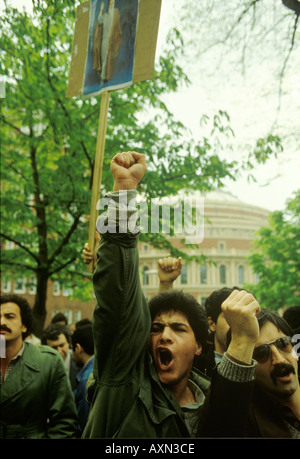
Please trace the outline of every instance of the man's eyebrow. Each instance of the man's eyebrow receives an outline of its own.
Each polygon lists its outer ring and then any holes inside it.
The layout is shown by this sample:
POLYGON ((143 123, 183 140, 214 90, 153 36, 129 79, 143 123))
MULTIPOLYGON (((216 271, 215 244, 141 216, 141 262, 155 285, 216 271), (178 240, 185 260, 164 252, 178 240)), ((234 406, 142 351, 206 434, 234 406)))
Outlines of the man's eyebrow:
POLYGON ((187 328, 189 328, 189 325, 185 323, 177 322, 172 322, 171 321, 170 326, 183 326, 187 328))
POLYGON ((164 326, 168 325, 172 327, 173 326, 183 326, 187 328, 189 328, 189 325, 185 323, 178 322, 174 322, 168 323, 170 322, 165 323, 165 322, 156 321, 151 323, 153 324, 151 325, 159 325, 164 326))
POLYGON ((6 312, 5 311, 4 316, 11 316, 15 317, 16 315, 16 313, 14 312, 6 312))

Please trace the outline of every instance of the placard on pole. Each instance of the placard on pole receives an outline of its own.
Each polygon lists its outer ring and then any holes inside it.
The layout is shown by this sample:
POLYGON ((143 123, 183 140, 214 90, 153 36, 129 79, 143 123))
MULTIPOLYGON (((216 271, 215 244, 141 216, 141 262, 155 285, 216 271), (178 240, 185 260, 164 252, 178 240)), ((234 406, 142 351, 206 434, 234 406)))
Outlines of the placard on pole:
MULTIPOLYGON (((90 0, 79 5, 76 10, 76 18, 67 93, 67 97, 88 97, 101 95, 100 111, 94 165, 89 230, 89 243, 90 249, 94 254, 96 222, 98 213, 96 208, 100 195, 104 155, 110 92, 116 90, 125 88, 138 81, 144 81, 153 77, 155 55, 161 6, 161 0, 90 0)), ((93 273, 93 261, 88 266, 88 272, 93 273)))

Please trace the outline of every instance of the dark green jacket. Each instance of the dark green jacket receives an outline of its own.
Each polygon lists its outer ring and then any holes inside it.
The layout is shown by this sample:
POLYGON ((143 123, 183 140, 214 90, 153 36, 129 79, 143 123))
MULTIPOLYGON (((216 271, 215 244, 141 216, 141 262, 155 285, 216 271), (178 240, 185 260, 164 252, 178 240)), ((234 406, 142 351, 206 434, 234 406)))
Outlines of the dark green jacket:
MULTIPOLYGON (((94 312, 93 324, 95 348, 94 381, 87 392, 92 395, 92 404, 89 419, 82 437, 87 438, 149 438, 186 437, 190 436, 182 417, 180 407, 173 395, 160 384, 150 356, 147 350, 147 342, 150 331, 151 321, 148 305, 141 288, 139 273, 139 261, 136 236, 124 234, 106 234, 102 236, 98 252, 98 262, 93 279, 97 305, 94 312)), ((192 377, 204 392, 209 386, 208 381, 193 373, 192 377)))
POLYGON ((58 352, 47 346, 37 346, 25 342, 25 348, 22 356, 6 379, 0 387, 0 438, 74 438, 77 427, 77 416, 75 404, 71 389, 70 382, 61 357, 58 352))

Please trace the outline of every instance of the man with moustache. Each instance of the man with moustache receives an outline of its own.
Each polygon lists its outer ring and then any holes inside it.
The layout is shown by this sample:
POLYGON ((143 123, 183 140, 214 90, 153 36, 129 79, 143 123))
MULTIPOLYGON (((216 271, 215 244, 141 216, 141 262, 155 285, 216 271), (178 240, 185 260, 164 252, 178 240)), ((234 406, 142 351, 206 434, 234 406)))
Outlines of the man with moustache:
MULTIPOLYGON (((256 323, 259 331, 254 345, 246 339, 241 342, 241 348, 252 350, 252 360, 256 361, 255 374, 255 381, 253 385, 253 392, 248 401, 248 409, 245 409, 244 384, 239 383, 232 387, 235 394, 234 406, 229 396, 228 387, 224 378, 216 385, 212 384, 211 393, 206 400, 206 407, 202 414, 205 421, 201 421, 199 431, 201 435, 212 437, 225 437, 270 438, 300 438, 300 390, 298 370, 298 357, 293 347, 292 332, 286 321, 273 311, 262 309, 256 317, 244 314, 243 309, 237 310, 235 299, 239 291, 234 291, 222 305, 222 310, 231 330, 231 336, 256 323), (232 432, 232 412, 236 418, 237 428, 232 432), (237 417, 236 405, 243 403, 243 408, 237 417), (209 406, 210 414, 205 418, 204 414, 209 406), (220 417, 212 414, 219 411, 224 416, 220 417), (212 395, 218 392, 217 401, 212 395)), ((230 345, 224 354, 234 357, 230 345)), ((237 359, 237 368, 241 365, 247 365, 248 362, 237 359)), ((226 371, 222 374, 226 375, 226 371)))
POLYGON ((249 432, 253 436, 283 438, 300 438, 300 390, 298 370, 298 356, 293 348, 292 331, 286 321, 274 312, 267 310, 262 310, 258 317, 260 332, 259 338, 254 349, 253 358, 258 362, 255 372, 256 379, 254 393, 250 407, 249 432))
POLYGON ((8 294, 0 296, 0 323, 1 345, 0 388, 0 438, 32 439, 45 438, 75 438, 77 426, 77 412, 69 380, 61 357, 58 352, 47 346, 37 346, 24 341, 26 334, 31 332, 32 321, 31 310, 27 300, 14 294, 8 294))

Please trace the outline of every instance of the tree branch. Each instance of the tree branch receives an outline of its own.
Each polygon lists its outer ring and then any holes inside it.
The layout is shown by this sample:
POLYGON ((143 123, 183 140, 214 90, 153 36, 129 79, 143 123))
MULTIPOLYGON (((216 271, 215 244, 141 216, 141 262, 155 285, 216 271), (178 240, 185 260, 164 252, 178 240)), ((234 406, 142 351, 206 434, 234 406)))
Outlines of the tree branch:
POLYGON ((92 174, 93 174, 93 170, 94 166, 92 159, 89 155, 86 147, 83 141, 80 142, 80 143, 82 147, 84 153, 88 161, 92 174))
MULTIPOLYGON (((294 47, 297 28, 299 17, 299 15, 296 15, 294 23, 292 38, 289 50, 285 59, 284 62, 280 75, 279 88, 278 101, 277 114, 277 118, 279 113, 281 105, 282 89, 285 71, 290 57, 294 47)), ((273 123, 276 124, 276 121, 273 123)))
POLYGON ((73 257, 73 258, 66 262, 67 263, 62 264, 58 267, 51 271, 49 273, 50 276, 54 274, 55 274, 63 269, 70 264, 74 262, 77 258, 78 257, 73 257))
POLYGON ((220 39, 207 46, 203 51, 202 53, 206 53, 208 51, 212 48, 220 44, 224 44, 229 38, 231 36, 235 29, 242 20, 243 18, 248 12, 252 7, 255 8, 257 3, 261 0, 253 0, 248 4, 250 5, 246 6, 232 26, 223 39, 220 39))
POLYGON ((53 253, 49 260, 49 265, 51 265, 54 261, 56 257, 60 254, 64 246, 67 245, 68 242, 71 236, 77 227, 78 223, 80 219, 81 215, 79 215, 75 217, 72 225, 67 233, 57 248, 53 253))
POLYGON ((24 133, 21 129, 8 121, 6 119, 3 115, 1 115, 1 119, 2 121, 13 129, 17 131, 18 133, 23 135, 24 136, 28 137, 28 134, 24 133))
POLYGON ((24 264, 16 262, 11 262, 3 260, 2 263, 4 265, 16 266, 33 271, 36 273, 37 269, 28 265, 29 264, 24 264))
POLYGON ((1 232, 0 235, 0 237, 2 237, 5 239, 14 243, 19 247, 25 251, 33 258, 38 262, 39 262, 39 260, 37 256, 32 252, 24 245, 20 242, 13 238, 1 232))

